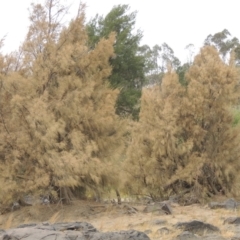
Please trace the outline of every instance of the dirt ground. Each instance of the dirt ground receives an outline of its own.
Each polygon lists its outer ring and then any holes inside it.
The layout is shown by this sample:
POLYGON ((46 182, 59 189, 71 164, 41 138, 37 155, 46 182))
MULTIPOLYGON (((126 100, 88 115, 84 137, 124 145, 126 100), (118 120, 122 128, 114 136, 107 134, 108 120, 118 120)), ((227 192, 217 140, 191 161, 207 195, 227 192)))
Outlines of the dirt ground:
POLYGON ((223 222, 227 217, 232 217, 239 216, 240 210, 229 210, 221 209, 213 210, 208 208, 208 206, 197 205, 185 206, 180 206, 176 204, 172 205, 173 215, 158 215, 155 213, 144 213, 143 210, 146 205, 138 204, 122 203, 122 205, 114 205, 110 203, 106 204, 78 200, 69 205, 54 204, 48 205, 38 205, 25 207, 21 207, 21 209, 0 215, 0 228, 5 229, 12 228, 24 223, 31 223, 48 222, 52 223, 59 222, 74 222, 72 221, 86 222, 90 223, 99 230, 104 232, 109 231, 127 230, 132 229, 143 231, 149 231, 148 235, 151 239, 170 239, 180 233, 173 228, 173 225, 179 222, 194 220, 203 221, 215 225, 221 230, 221 234, 223 237, 230 238, 233 234, 228 225, 224 225, 223 222), (170 229, 170 234, 169 234, 163 238, 159 234, 157 230, 163 227, 170 229), (136 208, 138 212, 131 214, 128 213, 127 209, 133 206, 136 208), (153 222, 156 220, 165 220, 165 224, 157 225, 153 222))

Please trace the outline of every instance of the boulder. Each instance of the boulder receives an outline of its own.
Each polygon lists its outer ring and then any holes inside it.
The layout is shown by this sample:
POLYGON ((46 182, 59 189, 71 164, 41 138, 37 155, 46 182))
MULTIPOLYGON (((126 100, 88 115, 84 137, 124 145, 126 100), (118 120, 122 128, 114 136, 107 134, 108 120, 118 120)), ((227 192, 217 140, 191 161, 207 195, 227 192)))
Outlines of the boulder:
POLYGON ((173 213, 170 204, 169 204, 165 202, 159 202, 161 203, 156 203, 149 205, 144 208, 143 212, 147 213, 152 212, 158 212, 160 214, 165 215, 169 215, 173 213))
POLYGON ((167 235, 171 232, 170 231, 167 227, 163 227, 159 229, 158 228, 157 233, 160 235, 167 235))
POLYGON ((131 215, 132 214, 136 214, 138 211, 136 208, 128 205, 124 205, 123 208, 124 213, 127 214, 131 215))
POLYGON ((179 234, 175 240, 227 240, 221 236, 217 235, 215 235, 209 234, 211 235, 200 236, 196 234, 194 234, 188 231, 186 231, 182 232, 180 235, 179 234))
POLYGON ((0 240, 13 239, 38 240, 42 239, 55 240, 67 240, 71 239, 78 240, 120 240, 124 239, 129 240, 127 239, 136 240, 150 240, 148 236, 144 233, 139 231, 133 230, 114 232, 108 232, 104 233, 100 232, 92 225, 88 223, 84 222, 74 222, 70 223, 57 223, 51 224, 47 223, 37 224, 36 223, 30 224, 23 224, 14 229, 2 230, 0 232, 0 240))
POLYGON ((151 223, 154 225, 162 225, 167 223, 167 221, 165 220, 160 219, 156 219, 157 220, 153 220, 151 223))
POLYGON ((220 232, 220 231, 217 227, 210 224, 195 220, 189 222, 185 222, 177 223, 175 226, 175 228, 184 230, 185 231, 190 232, 194 234, 198 234, 198 235, 202 236, 208 233, 213 233, 220 232))
POLYGON ((200 240, 200 237, 188 231, 185 231, 183 232, 177 236, 175 240, 200 240))
POLYGON ((141 232, 134 230, 127 230, 129 231, 112 232, 100 233, 100 232, 93 234, 90 238, 86 238, 86 240, 122 240, 150 240, 150 239, 146 234, 146 233, 141 232))
POLYGON ((240 225, 240 217, 230 217, 224 220, 224 224, 227 224, 225 223, 230 224, 240 225))
POLYGON ((240 203, 235 201, 235 200, 231 198, 232 199, 229 199, 223 202, 211 202, 208 204, 209 208, 214 209, 222 208, 227 209, 233 209, 233 210, 237 208, 238 206, 239 208, 240 203))
POLYGON ((207 235, 201 238, 201 240, 227 240, 223 237, 218 235, 214 235, 210 234, 211 235, 207 235))

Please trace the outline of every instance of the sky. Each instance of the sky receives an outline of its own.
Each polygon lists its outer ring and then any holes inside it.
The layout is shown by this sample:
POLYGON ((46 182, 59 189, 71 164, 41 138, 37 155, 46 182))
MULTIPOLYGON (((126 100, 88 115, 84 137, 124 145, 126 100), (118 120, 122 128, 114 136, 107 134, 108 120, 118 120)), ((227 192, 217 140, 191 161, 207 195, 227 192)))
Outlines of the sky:
MULTIPOLYGON (((189 44, 194 44, 197 53, 208 35, 217 33, 227 28, 231 35, 240 39, 240 23, 239 18, 240 14, 238 6, 240 0, 85 0, 81 0, 87 4, 86 14, 87 20, 96 15, 96 14, 105 15, 111 10, 114 5, 123 4, 127 4, 131 7, 131 11, 137 11, 136 24, 136 29, 141 29, 144 35, 141 44, 147 44, 152 47, 156 44, 160 45, 165 42, 173 49, 175 54, 182 62, 186 62, 189 53, 184 48, 189 44)), ((39 2, 43 4, 44 0, 0 0, 0 39, 6 35, 6 39, 4 45, 3 52, 8 52, 16 50, 25 37, 28 29, 29 23, 28 19, 29 13, 28 9, 30 6, 31 2, 39 2)), ((79 4, 79 0, 61 0, 66 5, 72 4, 69 17, 73 17, 76 13, 79 4)))

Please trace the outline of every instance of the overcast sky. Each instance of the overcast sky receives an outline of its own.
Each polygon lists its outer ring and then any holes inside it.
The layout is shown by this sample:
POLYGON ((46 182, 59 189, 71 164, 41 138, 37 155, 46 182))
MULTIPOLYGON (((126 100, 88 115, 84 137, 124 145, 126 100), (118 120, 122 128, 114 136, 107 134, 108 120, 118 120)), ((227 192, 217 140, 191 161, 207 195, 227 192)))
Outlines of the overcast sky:
MULTIPOLYGON (((187 45, 191 43, 195 45, 197 50, 202 44, 205 38, 209 35, 227 29, 234 36, 240 39, 240 20, 239 0, 87 0, 83 1, 87 6, 87 20, 97 14, 104 15, 108 13, 114 5, 121 4, 129 4, 132 11, 138 10, 136 28, 143 30, 144 36, 141 44, 147 44, 151 46, 165 42, 174 50, 176 56, 183 62, 187 59, 187 53, 184 49, 187 45)), ((24 39, 28 26, 28 8, 31 2, 44 2, 44 0, 0 0, 0 38, 7 34, 4 51, 7 52, 17 49, 19 45, 24 39)), ((73 4, 70 12, 76 13, 79 1, 77 0, 62 0, 67 4, 73 4)))

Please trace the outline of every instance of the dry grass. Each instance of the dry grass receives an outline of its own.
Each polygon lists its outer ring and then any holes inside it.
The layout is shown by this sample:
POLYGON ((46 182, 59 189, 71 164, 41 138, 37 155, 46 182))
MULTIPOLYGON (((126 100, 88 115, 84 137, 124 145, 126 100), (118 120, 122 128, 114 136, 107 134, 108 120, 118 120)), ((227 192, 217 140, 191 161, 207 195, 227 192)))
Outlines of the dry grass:
POLYGON ((134 206, 139 210, 137 214, 127 215, 129 214, 124 213, 124 208, 117 206, 99 204, 83 201, 75 201, 72 205, 58 206, 51 205, 47 206, 42 205, 31 207, 25 207, 19 210, 2 215, 0 215, 0 228, 7 229, 24 223, 41 222, 47 221, 51 223, 60 222, 83 221, 89 222, 99 230, 104 232, 109 231, 127 230, 132 229, 143 231, 149 231, 148 236, 152 239, 172 239, 181 232, 174 229, 173 225, 179 222, 191 221, 192 220, 197 220, 212 224, 220 229, 223 237, 229 238, 233 236, 233 234, 229 225, 224 225, 223 222, 226 218, 240 215, 240 211, 233 211, 222 209, 212 210, 205 206, 198 205, 184 206, 173 206, 173 215, 168 215, 160 216, 153 213, 142 213, 144 206, 134 206), (169 234, 165 235, 157 230, 164 227, 169 228, 169 234), (153 224, 154 220, 165 220, 164 224, 159 225, 153 224))

